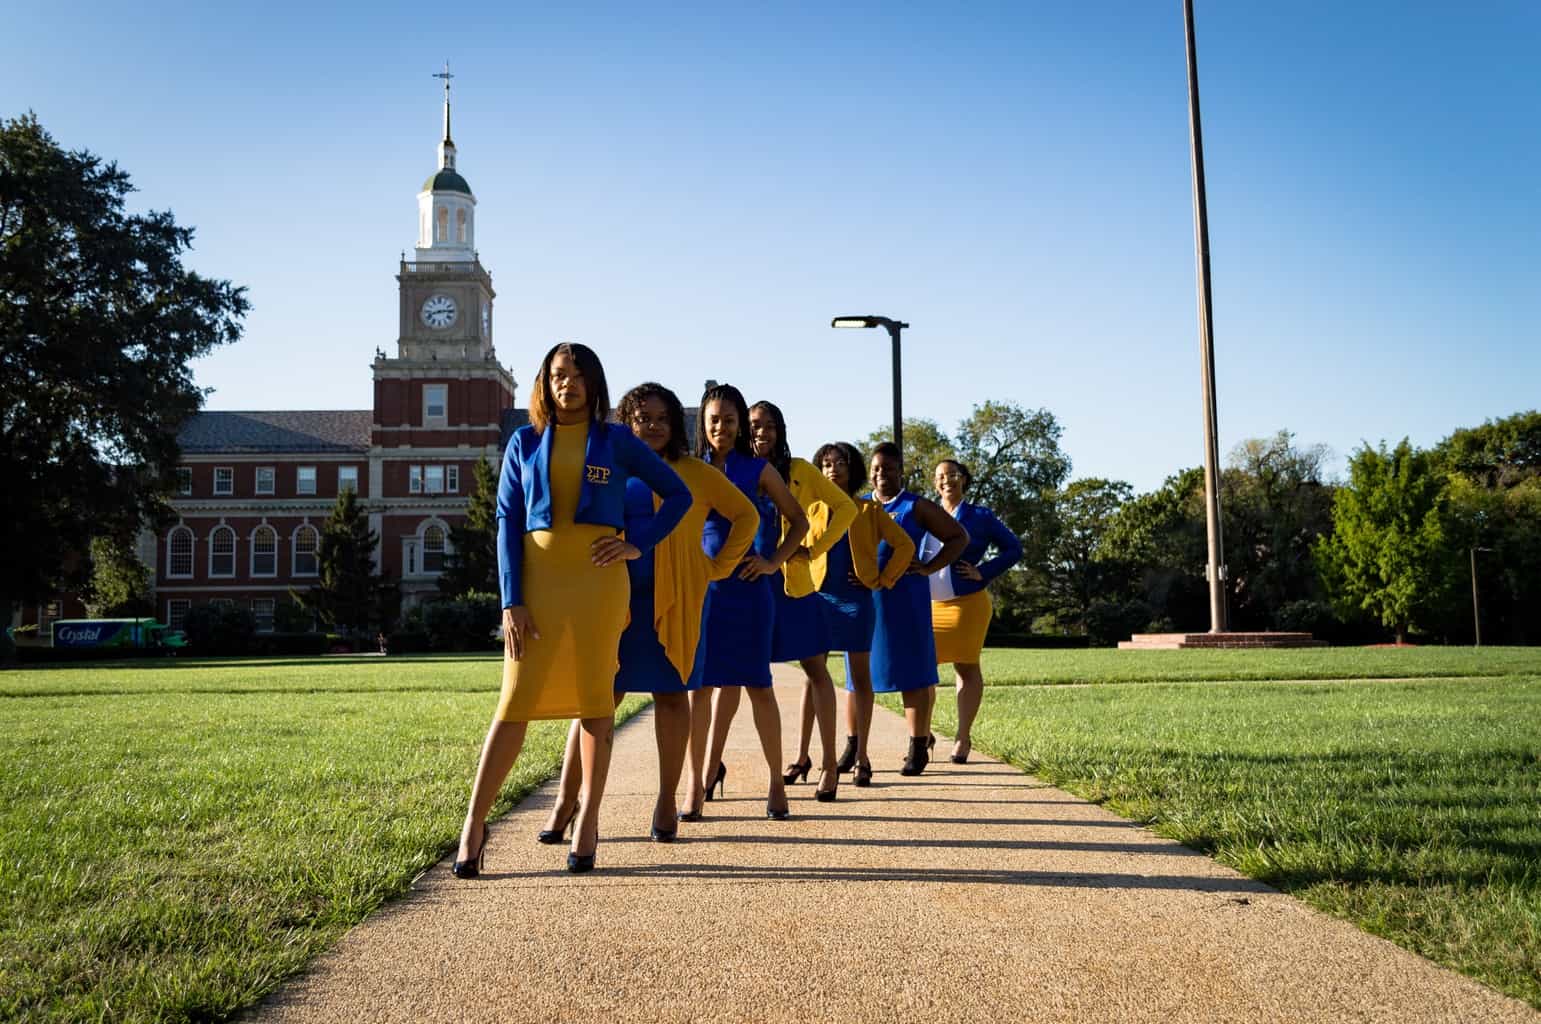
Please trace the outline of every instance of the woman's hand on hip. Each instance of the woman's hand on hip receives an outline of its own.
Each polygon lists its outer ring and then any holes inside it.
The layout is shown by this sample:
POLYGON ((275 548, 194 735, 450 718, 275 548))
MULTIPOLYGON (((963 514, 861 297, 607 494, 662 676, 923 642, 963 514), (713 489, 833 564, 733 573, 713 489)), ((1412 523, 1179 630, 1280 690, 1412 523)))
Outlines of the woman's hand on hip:
POLYGON ((739 579, 746 581, 753 581, 776 572, 779 568, 767 559, 756 555, 752 555, 743 561, 737 575, 739 579))
POLYGON ((974 564, 960 560, 953 563, 953 567, 957 573, 966 579, 977 582, 983 580, 982 575, 974 564))
POLYGON ((594 541, 591 547, 591 560, 596 567, 604 567, 618 562, 638 559, 641 554, 639 549, 619 536, 607 536, 594 541))
POLYGON ((529 639, 541 639, 527 606, 519 605, 503 609, 503 618, 502 622, 506 657, 516 661, 521 659, 529 639))

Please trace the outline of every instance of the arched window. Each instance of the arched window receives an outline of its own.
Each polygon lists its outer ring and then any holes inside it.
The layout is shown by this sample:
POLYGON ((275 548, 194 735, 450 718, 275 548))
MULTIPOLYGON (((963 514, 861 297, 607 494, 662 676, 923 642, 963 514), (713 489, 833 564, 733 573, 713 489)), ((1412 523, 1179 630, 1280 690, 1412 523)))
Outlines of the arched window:
POLYGON ((459 209, 457 212, 457 242, 464 244, 467 240, 467 214, 465 209, 459 209))
POLYGON ((271 527, 264 525, 256 528, 252 535, 251 572, 253 576, 276 576, 277 534, 271 527))
POLYGON ((319 571, 318 553, 319 545, 319 533, 315 528, 308 525, 301 525, 293 536, 293 576, 316 576, 319 571))
POLYGON ((178 526, 171 530, 168 536, 168 562, 167 573, 169 577, 190 578, 193 574, 193 560, 194 538, 192 530, 185 526, 178 526))
POLYGON ((444 206, 440 206, 436 208, 436 241, 449 241, 449 231, 448 208, 444 206))
POLYGON ((210 534, 210 559, 209 576, 214 577, 235 577, 235 567, 236 534, 229 526, 219 526, 210 534))
POLYGON ((423 532, 422 561, 422 572, 436 574, 443 571, 446 546, 446 534, 442 527, 430 524, 423 532))

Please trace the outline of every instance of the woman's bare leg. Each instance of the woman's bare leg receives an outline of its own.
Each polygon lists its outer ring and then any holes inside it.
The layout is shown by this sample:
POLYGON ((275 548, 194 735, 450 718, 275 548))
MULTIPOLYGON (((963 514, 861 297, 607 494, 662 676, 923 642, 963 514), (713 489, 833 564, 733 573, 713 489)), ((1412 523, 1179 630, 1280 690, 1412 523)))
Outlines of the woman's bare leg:
POLYGON ((813 680, 810 673, 810 678, 805 679, 800 700, 800 723, 798 756, 793 763, 798 764, 809 759, 812 733, 817 714, 813 680))
MULTIPOLYGON (((804 690, 804 704, 805 712, 810 700, 819 726, 822 755, 821 763, 824 777, 821 781, 821 789, 828 790, 838 785, 836 768, 837 760, 835 749, 835 699, 833 683, 827 668, 827 653, 800 660, 800 664, 808 677, 804 690)), ((808 754, 808 745, 805 741, 799 761, 808 754)))
POLYGON ((688 694, 682 693, 655 694, 655 731, 659 760, 659 794, 653 816, 653 827, 668 831, 676 829, 677 813, 676 795, 682 772, 691 730, 691 708, 688 694))
POLYGON ((573 720, 567 736, 557 794, 545 826, 545 831, 555 831, 559 828, 565 828, 567 821, 581 799, 582 768, 579 747, 580 726, 578 720, 573 720))
POLYGON ((594 853, 598 840, 599 811, 604 792, 614 739, 614 715, 582 719, 579 747, 582 765, 582 791, 583 797, 578 824, 571 849, 574 854, 586 855, 594 853))
MULTIPOLYGON (((745 687, 739 686, 726 686, 716 688, 712 706, 708 752, 704 767, 703 783, 708 784, 715 780, 726 744, 729 728, 738 708, 745 687)), ((774 771, 780 766, 772 766, 774 771)))
POLYGON ((470 860, 473 852, 479 853, 484 839, 485 820, 503 783, 521 751, 527 729, 527 722, 507 722, 494 719, 489 728, 480 757, 456 859, 470 860))
POLYGON ((698 812, 702 809, 705 773, 704 766, 709 746, 709 731, 712 714, 712 689, 701 688, 689 693, 690 718, 686 786, 687 793, 686 806, 689 812, 698 812))
POLYGON ((958 720, 954 756, 966 756, 971 749, 971 729, 982 702, 983 678, 979 663, 958 663, 954 665, 958 720))
POLYGON ((779 710, 773 689, 769 687, 745 687, 748 691, 755 724, 770 774, 770 786, 767 802, 769 807, 780 809, 788 807, 784 783, 779 769, 782 754, 779 710))
POLYGON ((857 736, 857 764, 870 764, 868 747, 874 704, 874 699, 870 671, 870 656, 868 652, 849 653, 849 670, 852 688, 847 695, 847 720, 850 734, 857 736))

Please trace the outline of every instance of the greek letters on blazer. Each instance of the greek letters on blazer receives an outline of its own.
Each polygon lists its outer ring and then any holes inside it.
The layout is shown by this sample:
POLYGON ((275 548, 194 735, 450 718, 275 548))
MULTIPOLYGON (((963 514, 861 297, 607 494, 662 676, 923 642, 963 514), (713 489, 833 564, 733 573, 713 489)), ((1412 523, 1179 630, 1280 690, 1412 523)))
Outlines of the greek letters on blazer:
POLYGON ((948 568, 955 596, 962 597, 979 591, 1021 559, 1023 551, 1019 538, 989 510, 964 501, 959 507, 955 517, 968 533, 970 541, 958 559, 975 565, 983 579, 976 582, 963 576, 956 570, 956 563, 948 568), (999 553, 993 558, 981 561, 992 543, 999 553))
MULTIPOLYGON (((586 444, 584 477, 574 518, 579 523, 610 526, 619 531, 625 527, 625 488, 630 477, 639 477, 663 500, 648 529, 626 539, 644 553, 672 530, 692 504, 691 494, 679 475, 623 425, 591 422, 586 444)), ((552 527, 549 465, 555 427, 551 425, 540 435, 530 426, 521 427, 509 441, 502 468, 497 499, 498 555, 502 604, 506 608, 523 604, 521 571, 524 533, 552 527)))

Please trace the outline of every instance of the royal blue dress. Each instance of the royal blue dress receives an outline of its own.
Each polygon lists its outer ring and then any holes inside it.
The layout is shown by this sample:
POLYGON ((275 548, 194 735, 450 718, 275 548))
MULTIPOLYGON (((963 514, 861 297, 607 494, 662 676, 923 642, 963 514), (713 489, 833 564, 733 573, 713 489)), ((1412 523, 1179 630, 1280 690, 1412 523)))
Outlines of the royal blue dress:
POLYGON ((871 651, 875 619, 875 607, 870 589, 852 580, 853 564, 848 537, 842 537, 827 553, 826 574, 819 592, 815 595, 822 605, 829 637, 829 650, 862 653, 871 651))
MULTIPOLYGON (((700 683, 693 673, 690 680, 683 682, 658 639, 654 621, 654 602, 655 586, 653 549, 649 549, 638 558, 626 562, 630 580, 629 623, 621 636, 619 647, 619 666, 614 685, 617 692, 676 693, 699 689, 700 683)), ((645 534, 655 515, 652 489, 638 478, 628 480, 625 496, 625 529, 628 536, 645 534)), ((702 645, 697 645, 695 664, 699 666, 702 656, 702 645)))
MULTIPOLYGON (((816 592, 797 599, 786 594, 784 575, 778 570, 772 577, 774 610, 771 661, 776 662, 792 662, 828 653, 832 649, 822 600, 816 592)), ((762 537, 769 543, 772 553, 779 546, 781 523, 779 512, 771 502, 769 518, 762 512, 760 530, 756 540, 756 550, 760 548, 762 537)))
MULTIPOLYGON (((780 573, 750 581, 739 579, 736 573, 709 585, 703 610, 702 628, 692 685, 769 687, 774 610, 773 587, 782 587, 780 573)), ((730 451, 723 468, 730 481, 756 504, 762 523, 751 549, 754 554, 769 558, 778 546, 779 512, 769 499, 760 495, 759 480, 766 461, 730 451), (767 519, 775 519, 775 529, 766 527, 767 519)), ((731 529, 731 521, 714 511, 708 515, 703 531, 703 548, 708 556, 715 557, 721 550, 731 529)))
MULTIPOLYGON (((908 691, 938 685, 929 582, 926 576, 906 573, 892 588, 874 591, 875 621, 870 662, 874 692, 908 691)), ((916 542, 917 551, 926 532, 915 515, 916 495, 902 490, 895 498, 883 504, 885 512, 916 542)), ((894 550, 885 541, 878 544, 879 568, 885 567, 894 550)))

